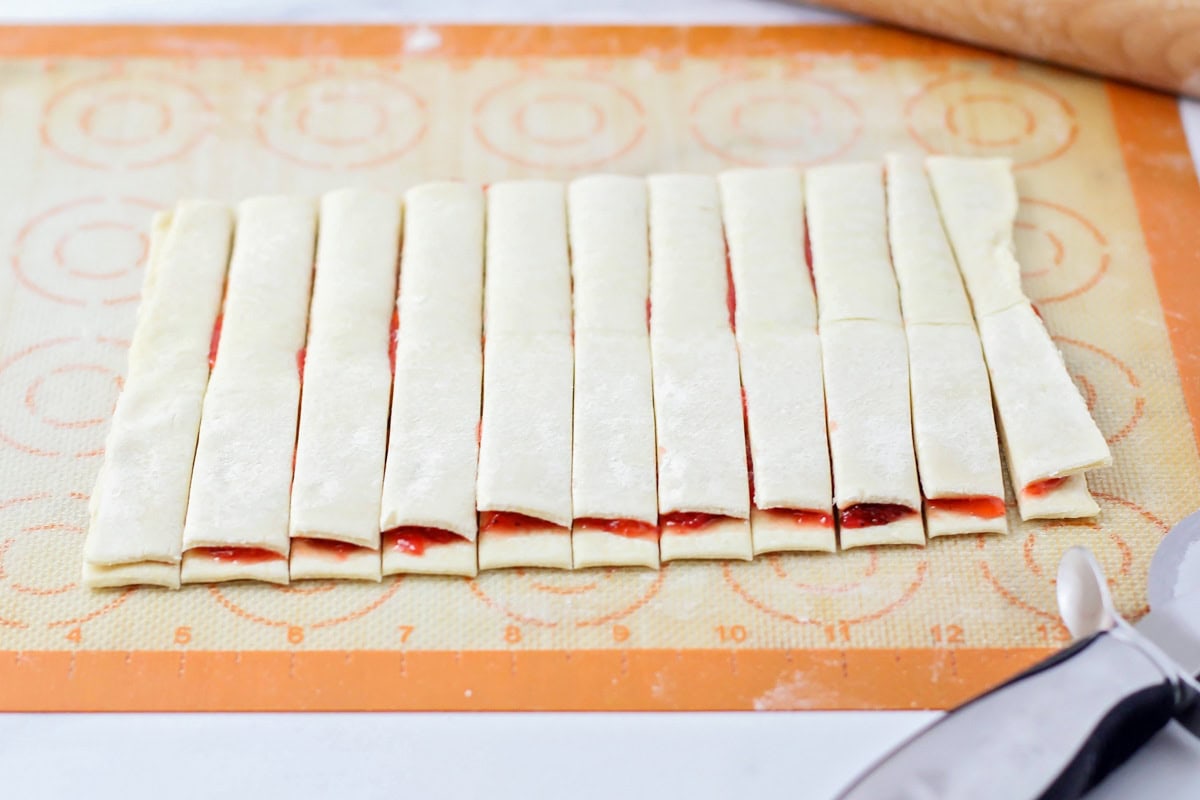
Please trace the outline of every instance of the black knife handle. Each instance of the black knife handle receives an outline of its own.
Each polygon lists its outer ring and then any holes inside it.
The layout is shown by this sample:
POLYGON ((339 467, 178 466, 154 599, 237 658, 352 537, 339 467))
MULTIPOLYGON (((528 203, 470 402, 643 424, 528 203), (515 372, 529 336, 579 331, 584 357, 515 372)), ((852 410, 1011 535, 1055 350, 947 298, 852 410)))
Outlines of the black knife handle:
POLYGON ((1096 784, 1166 724, 1176 711, 1177 691, 1173 680, 1128 637, 1105 631, 1081 641, 957 709, 914 736, 874 766, 839 796, 840 800, 990 800, 1074 800, 1096 784))

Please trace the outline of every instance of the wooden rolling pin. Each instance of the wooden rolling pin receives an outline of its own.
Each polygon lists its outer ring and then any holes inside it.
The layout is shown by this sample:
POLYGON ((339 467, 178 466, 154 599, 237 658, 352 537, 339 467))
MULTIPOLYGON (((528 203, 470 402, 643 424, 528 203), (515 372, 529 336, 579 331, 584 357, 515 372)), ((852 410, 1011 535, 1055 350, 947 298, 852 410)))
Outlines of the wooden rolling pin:
POLYGON ((816 0, 818 4, 885 21, 903 27, 1081 69, 1167 91, 1200 97, 1200 0, 816 0))

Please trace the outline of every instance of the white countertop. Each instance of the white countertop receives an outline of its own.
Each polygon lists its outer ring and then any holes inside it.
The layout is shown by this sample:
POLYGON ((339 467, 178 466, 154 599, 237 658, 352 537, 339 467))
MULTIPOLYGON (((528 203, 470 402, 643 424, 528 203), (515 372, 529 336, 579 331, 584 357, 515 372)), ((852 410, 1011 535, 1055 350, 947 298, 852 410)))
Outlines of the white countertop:
MULTIPOLYGON (((418 714, 250 714, 0 715, 0 796, 16 798, 81 797, 122 800, 142 798, 260 797, 480 797, 667 798, 672 797, 827 798, 889 748, 937 716, 934 712, 798 712, 794 713, 418 714)), ((0 23, 163 22, 348 22, 736 24, 812 23, 846 18, 768 0, 311 0, 51 0, 21 3, 10 0, 0 10, 0 23)), ((1097 800, 1149 795, 1163 800, 1200 797, 1200 744, 1174 724, 1091 795, 1097 800)), ((1200 106, 1192 102, 1183 108, 1194 155, 1200 157, 1200 106)))

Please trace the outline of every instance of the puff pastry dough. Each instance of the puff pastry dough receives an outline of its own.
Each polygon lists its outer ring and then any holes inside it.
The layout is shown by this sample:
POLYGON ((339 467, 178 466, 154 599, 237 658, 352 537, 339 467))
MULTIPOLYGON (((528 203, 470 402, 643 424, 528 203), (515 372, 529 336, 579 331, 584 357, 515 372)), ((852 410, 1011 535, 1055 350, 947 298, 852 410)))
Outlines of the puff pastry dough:
POLYGON ((1057 482, 1061 478, 1112 463, 1108 447, 1064 365, 1061 356, 1021 288, 1012 230, 1017 207, 1017 194, 1008 159, 928 158, 927 169, 976 315, 1007 459, 1022 518, 1031 519, 1045 514, 1053 518, 1088 517, 1099 512, 1083 481, 1057 482), (1046 491, 1031 496, 1030 488, 1044 486, 1046 491))
POLYGON ((762 168, 724 171, 718 177, 732 275, 736 290, 736 331, 815 330, 817 322, 816 302, 807 260, 803 176, 796 168, 762 168))
POLYGON ((233 217, 226 205, 202 201, 184 201, 169 215, 155 218, 151 259, 130 352, 128 373, 106 442, 105 460, 91 499, 91 518, 84 550, 84 579, 88 586, 113 586, 143 583, 178 588, 182 534, 204 393, 209 375, 208 359, 214 323, 217 318, 229 256, 233 217))
POLYGON ((904 332, 898 324, 873 320, 843 320, 822 325, 821 338, 828 421, 836 504, 842 516, 841 541, 842 548, 876 544, 924 544, 924 530, 920 513, 921 501, 912 436, 907 349, 904 332), (844 517, 852 507, 867 504, 905 507, 912 512, 885 524, 849 527, 844 517))
POLYGON ((727 305, 728 290, 717 182, 710 177, 689 175, 660 175, 649 178, 651 262, 651 350, 659 483, 660 553, 663 560, 682 558, 753 558, 749 525, 749 489, 737 351, 727 305), (707 525, 695 529, 672 525, 660 517, 681 512, 698 512, 719 516, 707 525))
POLYGON ((887 158, 888 225, 892 256, 904 312, 909 361, 914 440, 921 486, 925 499, 926 523, 929 536, 1007 531, 1003 477, 988 375, 969 303, 920 159, 891 156, 887 158))
POLYGON ((646 310, 649 287, 646 186, 644 180, 613 176, 591 176, 571 183, 568 200, 575 315, 575 366, 572 488, 573 516, 572 543, 574 568, 605 566, 659 566, 654 417, 646 310))
POLYGON ((719 177, 736 301, 736 330, 753 475, 751 522, 754 554, 790 550, 836 550, 820 342, 816 332, 816 304, 805 254, 803 181, 799 171, 789 168, 725 171, 719 177))
POLYGON ((289 501, 300 392, 298 355, 305 345, 316 227, 314 202, 304 197, 275 196, 248 199, 239 205, 218 347, 204 401, 183 537, 184 555, 182 570, 183 583, 244 579, 287 581, 289 501), (212 556, 204 548, 250 548, 274 552, 278 563, 212 556))
MULTIPOLYGON (((322 196, 315 273, 303 383, 290 523, 291 538, 310 538, 347 543, 372 550, 377 558, 380 545, 380 511, 392 374, 389 355, 402 211, 398 197, 376 191, 340 190, 322 196)), ((324 577, 346 565, 345 577, 378 579, 378 572, 368 577, 351 560, 332 556, 324 577)), ((293 563, 292 578, 315 576, 303 559, 293 563)))
MULTIPOLYGON (((1060 354, 1031 304, 1023 303, 979 319, 979 327, 1011 476, 1019 499, 1024 499, 1022 517, 1051 501, 1044 495, 1041 503, 1028 503, 1028 487, 1041 481, 1072 475, 1112 463, 1107 443, 1089 413, 1084 400, 1067 371, 1060 354)), ((1079 500, 1073 512, 1066 496, 1060 499, 1056 517, 1092 516, 1096 507, 1094 501, 1083 502, 1078 483, 1069 496, 1079 500)))
POLYGON ((899 324, 901 320, 898 292, 889 254, 882 165, 877 162, 816 167, 806 172, 805 183, 814 277, 819 304, 819 318, 822 325, 841 320, 870 319, 899 324))
POLYGON ((927 158, 926 165, 945 227, 951 242, 977 318, 984 317, 1027 301, 1021 286, 1019 265, 1015 257, 1013 228, 1018 202, 1009 159, 991 159, 938 156, 927 158))
POLYGON ((563 184, 547 181, 518 181, 493 184, 487 192, 485 327, 482 422, 476 502, 481 512, 510 512, 527 518, 520 532, 504 532, 481 524, 478 553, 480 570, 518 565, 571 569, 571 456, 573 361, 571 338, 571 298, 565 198, 563 184))
POLYGON ((405 227, 397 314, 400 324, 397 337, 389 441, 384 478, 380 526, 385 531, 382 561, 383 574, 411 572, 475 575, 476 567, 475 541, 477 533, 475 490, 482 383, 482 300, 484 241, 484 199, 482 189, 457 182, 419 185, 406 194, 405 227), (428 528, 455 533, 462 541, 413 541, 388 532, 398 528, 428 528))

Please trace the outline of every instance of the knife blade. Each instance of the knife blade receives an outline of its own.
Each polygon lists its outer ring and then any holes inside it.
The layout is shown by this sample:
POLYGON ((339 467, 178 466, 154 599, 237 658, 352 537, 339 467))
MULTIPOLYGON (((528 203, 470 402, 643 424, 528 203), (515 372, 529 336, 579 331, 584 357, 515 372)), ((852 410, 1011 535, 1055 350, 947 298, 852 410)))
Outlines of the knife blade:
POLYGON ((1095 575, 1090 595, 1105 607, 1074 618, 1097 621, 1084 637, 1045 661, 957 709, 914 736, 876 764, 839 795, 840 800, 930 800, 958 798, 1017 800, 1024 798, 1078 799, 1171 720, 1180 717, 1195 731, 1200 731, 1200 692, 1194 676, 1200 671, 1200 515, 1198 511, 1175 526, 1162 541, 1152 562, 1149 584, 1152 611, 1135 627, 1123 621, 1113 609, 1102 574, 1095 575))

